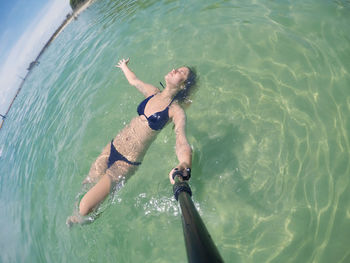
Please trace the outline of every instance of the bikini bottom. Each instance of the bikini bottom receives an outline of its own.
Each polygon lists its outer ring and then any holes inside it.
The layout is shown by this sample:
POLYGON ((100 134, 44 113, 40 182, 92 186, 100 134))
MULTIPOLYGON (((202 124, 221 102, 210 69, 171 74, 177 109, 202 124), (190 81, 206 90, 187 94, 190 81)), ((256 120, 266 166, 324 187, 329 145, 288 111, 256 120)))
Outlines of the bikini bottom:
POLYGON ((113 140, 111 141, 111 145, 110 154, 108 160, 108 168, 110 168, 113 164, 114 162, 119 161, 123 161, 131 165, 133 165, 137 166, 141 164, 141 162, 134 162, 130 161, 120 153, 117 150, 114 146, 113 144, 113 140))

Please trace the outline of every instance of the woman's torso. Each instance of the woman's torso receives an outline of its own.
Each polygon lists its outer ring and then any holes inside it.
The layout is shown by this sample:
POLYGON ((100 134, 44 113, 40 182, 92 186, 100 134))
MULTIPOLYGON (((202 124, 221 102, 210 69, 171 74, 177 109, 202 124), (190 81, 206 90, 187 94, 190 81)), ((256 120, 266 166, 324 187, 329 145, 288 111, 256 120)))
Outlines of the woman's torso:
POLYGON ((129 160, 137 162, 141 162, 146 152, 150 145, 155 139, 158 132, 153 130, 149 128, 148 123, 144 116, 138 116, 133 118, 130 123, 123 128, 115 138, 113 142, 117 150, 129 160))
POLYGON ((158 94, 154 94, 144 100, 140 104, 138 108, 138 113, 140 114, 140 107, 142 104, 142 113, 138 116, 132 119, 130 123, 124 127, 120 133, 116 136, 114 140, 114 144, 118 151, 125 156, 128 160, 140 162, 143 158, 146 152, 150 145, 154 140, 156 136, 163 127, 169 120, 168 109, 172 101, 166 100, 162 100, 158 94), (160 125, 157 125, 157 122, 153 123, 151 118, 153 114, 158 115, 156 114, 162 113, 162 119, 160 119, 160 125))

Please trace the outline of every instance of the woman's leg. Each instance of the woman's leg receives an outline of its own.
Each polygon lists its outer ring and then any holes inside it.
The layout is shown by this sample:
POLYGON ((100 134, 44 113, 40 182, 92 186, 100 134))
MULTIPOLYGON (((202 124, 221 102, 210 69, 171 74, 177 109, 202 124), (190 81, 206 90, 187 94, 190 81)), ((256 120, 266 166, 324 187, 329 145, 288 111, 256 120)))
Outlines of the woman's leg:
POLYGON ((83 218, 94 210, 102 202, 103 202, 110 192, 113 184, 114 185, 118 183, 132 174, 136 169, 134 166, 122 161, 116 161, 111 167, 106 170, 104 175, 102 175, 101 179, 84 195, 80 202, 78 211, 74 212, 74 215, 67 218, 66 225, 70 226, 76 223, 81 223, 90 222, 87 220, 83 218))
POLYGON ((112 179, 106 174, 102 176, 102 177, 95 186, 92 187, 84 196, 81 200, 79 206, 79 214, 83 216, 87 215, 89 213, 99 204, 107 197, 110 192, 111 187, 112 183, 112 179))
POLYGON ((98 183, 91 188, 84 196, 81 200, 79 206, 79 211, 80 215, 84 216, 91 212, 98 205, 107 197, 111 190, 112 184, 114 185, 118 183, 122 180, 125 179, 133 173, 136 169, 136 167, 127 163, 123 161, 115 161, 105 172, 105 173, 98 182, 98 183))

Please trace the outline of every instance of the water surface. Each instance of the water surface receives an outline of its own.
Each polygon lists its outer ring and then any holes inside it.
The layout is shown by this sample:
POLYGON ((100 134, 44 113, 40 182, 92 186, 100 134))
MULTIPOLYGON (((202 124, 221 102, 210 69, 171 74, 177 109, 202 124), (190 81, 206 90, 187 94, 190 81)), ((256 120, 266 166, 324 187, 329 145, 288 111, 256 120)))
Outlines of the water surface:
POLYGON ((130 66, 140 79, 157 86, 171 68, 186 65, 195 65, 200 75, 200 85, 187 112, 187 133, 194 152, 191 184, 194 200, 225 262, 349 262, 350 212, 349 166, 350 56, 350 1, 213 1, 170 1, 122 1, 100 0, 95 2, 54 41, 40 59, 40 65, 33 70, 16 100, 0 133, 0 262, 186 262, 186 258, 179 210, 167 178, 168 171, 177 164, 174 148, 175 141, 171 124, 165 128, 151 147, 138 171, 109 203, 99 218, 92 224, 68 229, 65 224, 66 217, 72 213, 76 196, 92 163, 106 144, 136 113, 136 108, 143 96, 129 86, 120 70, 113 67, 119 58, 131 57, 130 66))

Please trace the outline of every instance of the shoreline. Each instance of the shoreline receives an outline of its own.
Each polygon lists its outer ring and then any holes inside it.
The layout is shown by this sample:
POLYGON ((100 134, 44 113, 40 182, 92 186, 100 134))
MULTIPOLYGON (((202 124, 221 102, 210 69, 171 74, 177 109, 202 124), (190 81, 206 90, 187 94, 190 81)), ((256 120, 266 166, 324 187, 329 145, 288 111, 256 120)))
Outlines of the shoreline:
POLYGON ((43 52, 44 48, 45 49, 50 45, 53 40, 57 38, 57 37, 65 28, 67 26, 71 23, 73 19, 77 19, 79 15, 89 7, 94 0, 87 0, 70 15, 68 14, 66 18, 58 28, 53 34, 45 45, 42 51, 42 52, 40 52, 36 60, 37 60, 43 52))
MULTIPOLYGON (((11 109, 12 106, 19 93, 20 92, 25 81, 31 72, 31 71, 35 66, 35 65, 39 64, 39 59, 41 56, 49 46, 58 36, 65 28, 67 26, 71 23, 73 19, 77 19, 80 14, 89 7, 94 0, 87 0, 73 12, 66 15, 66 17, 60 25, 55 31, 43 47, 37 56, 34 61, 32 61, 27 69, 28 71, 23 79, 20 84, 15 95, 10 104, 4 116, 7 117, 8 114, 11 109)), ((1 118, 0 126, 0 130, 5 122, 5 118, 1 118)))
MULTIPOLYGON (((88 0, 85 2, 78 8, 70 14, 67 14, 66 18, 56 30, 46 43, 35 59, 30 65, 36 65, 34 64, 40 62, 38 61, 40 57, 48 47, 58 36, 64 29, 67 26, 71 23, 73 19, 77 19, 80 14, 89 7, 94 0, 88 0)), ((24 83, 24 81, 32 68, 33 67, 29 66, 27 75, 26 76, 23 81, 24 83)))

